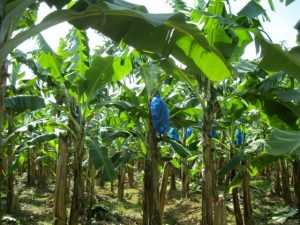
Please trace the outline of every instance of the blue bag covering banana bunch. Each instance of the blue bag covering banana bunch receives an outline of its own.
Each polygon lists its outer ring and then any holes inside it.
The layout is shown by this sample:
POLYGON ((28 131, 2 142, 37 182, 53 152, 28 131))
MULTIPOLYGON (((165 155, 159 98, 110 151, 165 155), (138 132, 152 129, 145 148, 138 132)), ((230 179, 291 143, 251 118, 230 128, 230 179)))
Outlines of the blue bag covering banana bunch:
POLYGON ((157 96, 152 98, 150 109, 151 111, 152 123, 155 130, 161 135, 165 134, 168 131, 169 127, 170 119, 170 115, 168 107, 166 103, 162 100, 160 96, 157 96))
POLYGON ((178 132, 176 128, 171 128, 169 132, 168 131, 168 136, 172 139, 178 141, 179 141, 179 136, 178 132))
POLYGON ((240 130, 236 130, 236 134, 235 145, 239 146, 243 144, 244 144, 244 135, 240 130))
POLYGON ((188 127, 186 133, 186 138, 188 138, 192 135, 193 131, 192 127, 188 127))

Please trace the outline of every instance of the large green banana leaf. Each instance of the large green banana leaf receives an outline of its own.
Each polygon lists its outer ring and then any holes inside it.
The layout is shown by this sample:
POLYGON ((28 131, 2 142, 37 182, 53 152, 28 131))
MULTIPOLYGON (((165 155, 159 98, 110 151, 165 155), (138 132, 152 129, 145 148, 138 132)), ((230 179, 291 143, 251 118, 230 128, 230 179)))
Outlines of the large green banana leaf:
POLYGON ((210 46, 205 37, 197 27, 185 22, 184 14, 180 13, 170 14, 151 14, 133 9, 124 6, 124 2, 119 0, 117 4, 114 4, 104 1, 95 6, 89 6, 85 3, 80 2, 72 8, 75 10, 86 8, 82 13, 87 13, 91 11, 102 11, 103 15, 98 15, 89 17, 84 20, 76 19, 69 22, 82 30, 91 27, 103 33, 112 39, 117 42, 123 41, 127 44, 132 46, 141 51, 153 54, 155 53, 161 55, 161 58, 167 57, 171 55, 189 67, 206 75, 209 79, 219 81, 229 77, 231 73, 229 66, 226 61, 218 50, 210 46))
POLYGON ((50 14, 40 23, 23 32, 21 32, 13 38, 0 46, 0 64, 4 63, 9 53, 20 44, 29 38, 38 34, 43 30, 62 22, 67 21, 79 28, 85 29, 91 27, 103 33, 118 43, 122 41, 134 47, 140 51, 158 54, 163 58, 167 57, 171 55, 189 67, 203 74, 212 80, 219 81, 223 80, 230 76, 231 72, 228 64, 219 51, 209 45, 206 39, 199 29, 195 26, 185 22, 184 14, 180 13, 170 14, 150 14, 146 12, 138 11, 136 6, 120 0, 113 3, 102 1, 97 4, 89 5, 84 1, 79 1, 70 9, 58 10, 50 14))
POLYGON ((88 138, 86 144, 90 154, 93 164, 94 165, 96 169, 103 169, 103 173, 102 174, 104 179, 109 180, 113 180, 117 175, 112 163, 111 159, 108 156, 108 151, 106 147, 100 145, 99 141, 97 139, 93 138, 94 139, 88 138))
POLYGON ((298 80, 300 80, 300 61, 295 54, 297 53, 296 49, 295 48, 293 52, 284 51, 280 45, 271 43, 264 39, 263 37, 259 36, 258 40, 259 40, 262 48, 262 52, 261 53, 262 59, 260 63, 259 62, 259 67, 269 71, 275 72, 278 71, 283 71, 292 76, 298 80))
POLYGON ((269 139, 266 143, 266 148, 269 153, 275 155, 280 155, 296 153, 296 154, 300 155, 300 131, 277 130, 272 131, 269 137, 269 139))
POLYGON ((11 110, 12 112, 19 113, 23 112, 27 110, 32 111, 39 109, 46 107, 45 106, 44 98, 38 96, 26 95, 18 95, 16 96, 4 98, 4 106, 7 110, 11 110))

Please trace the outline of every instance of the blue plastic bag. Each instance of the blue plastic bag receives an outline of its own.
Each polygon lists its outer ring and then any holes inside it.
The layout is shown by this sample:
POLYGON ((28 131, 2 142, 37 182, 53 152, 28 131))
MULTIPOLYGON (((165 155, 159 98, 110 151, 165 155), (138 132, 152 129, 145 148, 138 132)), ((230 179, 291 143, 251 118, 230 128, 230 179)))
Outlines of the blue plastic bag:
POLYGON ((214 129, 213 131, 212 129, 211 138, 217 138, 217 133, 214 129))
POLYGON ((74 115, 75 117, 75 119, 79 125, 80 121, 80 109, 78 105, 75 105, 74 115))
POLYGON ((151 112, 152 122, 154 128, 160 135, 164 134, 168 131, 169 127, 170 117, 169 110, 167 104, 159 97, 161 96, 159 96, 153 97, 150 108, 151 112))
POLYGON ((178 132, 176 128, 171 128, 168 134, 169 137, 174 140, 179 141, 179 137, 178 132))
POLYGON ((186 138, 189 138, 192 134, 193 130, 192 127, 188 127, 186 133, 186 138))
POLYGON ((238 146, 242 145, 243 143, 244 145, 244 135, 240 130, 236 130, 236 135, 235 144, 238 146))

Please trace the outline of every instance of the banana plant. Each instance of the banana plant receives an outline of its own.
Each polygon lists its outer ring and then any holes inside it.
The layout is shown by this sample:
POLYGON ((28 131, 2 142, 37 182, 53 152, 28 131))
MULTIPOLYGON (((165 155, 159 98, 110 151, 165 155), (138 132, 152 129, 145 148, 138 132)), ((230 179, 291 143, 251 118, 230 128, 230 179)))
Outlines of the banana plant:
MULTIPOLYGON (((81 200, 83 193, 78 192, 85 189, 82 188, 83 183, 82 170, 82 161, 84 156, 85 130, 91 118, 93 110, 90 105, 97 96, 98 90, 101 86, 103 88, 110 82, 115 82, 123 78, 130 72, 131 68, 130 58, 126 56, 126 51, 122 57, 122 63, 121 59, 113 56, 101 57, 97 55, 93 57, 89 56, 88 41, 85 32, 73 28, 68 35, 65 41, 61 41, 58 53, 48 52, 38 52, 36 62, 39 66, 39 70, 38 77, 53 86, 54 86, 53 93, 56 99, 56 103, 59 108, 66 110, 69 119, 68 130, 72 141, 76 147, 72 152, 74 155, 74 161, 73 165, 74 173, 74 187, 70 218, 69 224, 77 223, 78 215, 78 211, 83 209, 84 206, 80 207, 78 201, 83 204, 81 200)), ((95 145, 96 141, 88 140, 89 146, 95 145)), ((66 216, 61 217, 66 218, 66 216)))
MULTIPOLYGON (((190 25, 185 22, 183 14, 178 13, 167 15, 154 15, 148 14, 145 8, 122 1, 118 1, 118 3, 100 2, 96 4, 90 4, 84 1, 78 1, 70 8, 60 9, 72 1, 53 2, 52 0, 44 1, 51 6, 55 5, 59 9, 50 14, 42 21, 36 25, 34 23, 36 17, 30 15, 25 27, 20 25, 22 21, 24 13, 28 8, 33 11, 31 14, 36 13, 37 5, 34 0, 23 1, 22 4, 16 4, 18 1, 1 1, 0 48, 1 87, 5 87, 7 72, 6 66, 7 56, 20 44, 39 33, 43 30, 62 22, 67 21, 71 21, 77 28, 86 28, 90 26, 110 37, 112 39, 117 42, 123 41, 139 50, 161 54, 167 57, 171 53, 177 58, 202 71, 212 79, 218 80, 224 79, 230 75, 230 70, 226 62, 216 50, 210 48, 206 40, 198 31, 195 26, 190 25), (211 67, 198 59, 198 54, 204 54, 207 58, 218 62, 218 67, 211 67), (198 45, 198 51, 188 53, 191 45, 198 45), (13 32, 20 28, 20 31, 17 35, 13 36, 13 32), (134 26, 129 27, 126 21, 130 21, 134 26), (98 25, 94 24, 95 19, 100 22, 98 25), (111 21, 114 27, 111 29, 111 21), (118 30, 124 33, 115 32, 118 30), (151 32, 152 37, 148 36, 151 32)), ((3 111, 3 100, 5 91, 1 90, 0 107, 3 111)))
MULTIPOLYGON (((299 105, 296 99, 298 91, 294 87, 298 82, 293 77, 283 72, 272 73, 260 69, 258 63, 245 61, 238 64, 237 68, 243 79, 240 80, 241 84, 238 88, 238 96, 242 98, 244 102, 252 108, 252 113, 255 112, 265 122, 261 123, 255 123, 249 131, 259 124, 265 124, 268 130, 272 130, 275 128, 280 129, 298 130, 297 119, 298 121, 299 105), (285 110, 285 114, 283 115, 281 110, 285 110)), ((245 149, 246 154, 241 155, 239 154, 234 157, 231 162, 231 167, 241 161, 246 157, 250 159, 248 165, 244 169, 245 173, 251 176, 255 176, 259 171, 280 159, 280 150, 276 155, 276 151, 280 148, 280 140, 285 140, 289 137, 284 137, 285 131, 272 131, 269 137, 269 131, 267 131, 259 141, 254 136, 254 141, 248 145, 245 149), (265 147, 269 151, 264 151, 264 141, 268 140, 265 147)), ((233 187, 240 184, 244 178, 239 174, 231 185, 233 187)), ((294 148, 289 148, 285 152, 294 151, 294 148)), ((288 142, 281 142, 283 144, 287 145, 288 142)), ((294 157, 297 162, 297 157, 294 157)))
POLYGON ((36 5, 34 0, 28 0, 16 5, 16 1, 1 1, 0 47, 1 88, 0 105, 1 111, 3 108, 4 91, 7 74, 5 64, 8 54, 12 52, 19 44, 36 35, 43 30, 64 21, 73 21, 73 24, 81 28, 90 26, 102 32, 118 43, 122 40, 126 43, 133 46, 139 50, 161 54, 167 57, 171 53, 191 66, 201 70, 212 79, 220 80, 230 76, 230 69, 219 53, 215 50, 210 48, 205 39, 198 31, 195 26, 190 25, 185 22, 183 14, 177 13, 169 15, 152 15, 147 13, 144 7, 141 7, 121 1, 117 3, 102 2, 95 5, 90 5, 83 1, 79 1, 69 9, 61 9, 61 8, 72 1, 64 1, 60 2, 46 1, 50 6, 54 5, 60 9, 49 14, 40 24, 34 25, 34 15, 32 18, 26 27, 22 27, 21 31, 15 37, 12 32, 19 29, 19 25, 24 13, 28 8, 32 9, 32 14, 36 13, 36 5), (218 67, 212 67, 197 58, 200 53, 215 61, 218 61, 218 67), (188 53, 189 49, 191 45, 197 45, 199 51, 188 53), (137 28, 128 27, 124 21, 131 21, 137 28), (125 37, 119 34, 110 31, 124 30, 125 37), (95 18, 99 21, 103 21, 103 24, 99 26, 94 24, 95 18), (150 41, 148 33, 152 33, 151 42, 150 41), (111 30, 110 21, 115 25, 111 30), (144 35, 140 35, 142 30, 144 35), (138 35, 135 31, 139 31, 138 35))
MULTIPOLYGON (((18 96, 9 97, 5 98, 4 103, 5 108, 7 112, 8 122, 8 132, 7 136, 11 135, 14 131, 14 119, 21 114, 26 111, 32 111, 40 109, 45 107, 44 99, 38 96, 24 95, 16 95, 18 96)), ((7 181, 8 179, 7 188, 8 192, 7 193, 7 212, 10 213, 14 212, 13 206, 14 204, 14 184, 13 186, 14 178, 14 173, 11 169, 13 164, 14 157, 14 145, 11 141, 7 148, 7 158, 8 174, 7 181)))
MULTIPOLYGON (((164 83, 166 75, 164 71, 160 67, 150 60, 141 55, 139 58, 136 52, 135 57, 131 60, 136 63, 135 70, 140 76, 132 79, 138 79, 139 84, 127 84, 135 87, 130 89, 126 85, 121 82, 118 84, 121 90, 118 97, 114 99, 97 103, 96 105, 102 107, 104 106, 118 108, 121 112, 118 118, 129 118, 130 124, 126 130, 132 132, 131 128, 134 128, 134 132, 139 139, 143 142, 143 150, 149 143, 146 137, 148 127, 147 116, 148 116, 145 112, 147 110, 147 100, 149 95, 153 95, 153 90, 159 93, 163 96, 171 95, 165 99, 172 98, 171 94, 172 90, 168 88, 170 84, 168 82, 164 83), (126 115, 122 114, 126 112, 126 115)), ((185 108, 174 107, 171 111, 171 117, 172 123, 182 126, 187 123, 192 124, 196 122, 194 121, 182 118, 179 120, 180 115, 188 118, 188 113, 193 114, 193 108, 191 107, 184 112, 185 108)), ((191 153, 185 148, 181 144, 171 140, 163 138, 162 141, 171 145, 175 152, 185 157, 191 153)), ((119 119, 110 116, 106 116, 106 121, 114 121, 119 119)), ((148 159, 149 148, 141 154, 148 159)), ((145 173, 149 172, 147 166, 145 169, 145 173)), ((163 150, 158 154, 163 154, 163 150)), ((145 195, 150 194, 145 191, 145 195)), ((125 122, 120 124, 126 124, 125 122)), ((112 136, 115 133, 111 133, 112 136)), ((161 147, 162 150, 165 147, 161 147)), ((172 105, 171 100, 170 103, 172 105)))
MULTIPOLYGON (((98 95, 98 90, 100 86, 104 90, 107 83, 121 79, 129 72, 131 67, 130 60, 125 54, 122 60, 126 64, 121 64, 121 59, 115 58, 113 56, 103 57, 96 56, 90 64, 89 52, 86 35, 83 31, 73 29, 67 36, 66 41, 62 41, 57 53, 51 49, 41 36, 39 36, 39 42, 41 49, 34 52, 34 60, 30 59, 20 52, 16 51, 15 55, 19 61, 27 65, 39 79, 39 88, 43 90, 44 94, 50 98, 54 97, 55 101, 51 100, 51 103, 59 117, 67 117, 69 121, 65 121, 64 125, 71 138, 77 147, 74 151, 75 162, 79 164, 73 166, 81 169, 81 164, 84 156, 83 145, 85 141, 84 134, 85 127, 89 122, 92 117, 92 109, 90 105, 95 100, 98 95), (80 156, 82 160, 75 159, 80 156), (70 52, 71 56, 65 53, 70 52), (47 87, 52 87, 50 91, 47 87)), ((58 215, 61 217, 66 219, 66 215, 58 215)), ((58 213, 61 210, 54 210, 58 213)), ((74 174, 82 174, 77 172, 74 174)), ((81 182, 74 182, 77 184, 81 182)), ((73 215, 71 218, 74 219, 73 215)))
MULTIPOLYGON (((43 97, 41 97, 39 92, 34 90, 36 86, 34 81, 32 82, 26 82, 26 80, 22 79, 22 74, 20 70, 20 66, 16 60, 12 67, 12 75, 9 80, 9 85, 6 93, 7 97, 3 101, 6 114, 3 115, 7 120, 6 126, 7 128, 6 132, 1 133, 2 136, 1 143, 2 150, 1 153, 6 152, 7 160, 7 190, 11 190, 7 192, 7 212, 11 213, 15 210, 13 206, 15 201, 14 188, 13 181, 14 183, 14 170, 15 166, 13 164, 14 160, 20 161, 18 155, 20 148, 15 144, 18 143, 19 137, 20 132, 18 132, 20 124, 19 125, 18 120, 23 121, 22 117, 30 112, 38 110, 45 108, 45 101, 43 97)), ((4 177, 1 173, 1 179, 4 177)), ((20 157, 24 160, 24 157, 20 157)))
MULTIPOLYGON (((1 70, 0 77, 0 119, 0 132, 2 135, 3 114, 3 110, 7 73, 6 63, 8 55, 20 44, 44 30, 52 26, 65 21, 71 21, 77 28, 84 28, 90 26, 105 34, 117 42, 123 41, 139 50, 161 54, 168 57, 171 54, 193 67, 204 72, 208 76, 212 79, 218 80, 226 78, 230 75, 230 70, 226 62, 219 53, 208 45, 206 40, 196 27, 186 23, 183 14, 177 13, 169 15, 152 15, 147 13, 144 7, 141 7, 121 1, 117 3, 101 2, 89 5, 86 1, 77 1, 71 8, 61 9, 64 6, 71 2, 70 0, 57 2, 51 1, 44 1, 51 5, 55 5, 59 9, 50 14, 42 21, 38 24, 34 24, 37 5, 36 1, 32 0, 23 1, 20 5, 16 0, 1 1, 0 10, 1 23, 0 26, 0 66, 1 70), (208 61, 210 59, 217 62, 218 67, 211 67, 210 65, 199 60, 198 54, 204 54, 208 61), (198 50, 193 52, 189 51, 192 45, 196 45, 198 50), (24 18, 27 22, 25 26, 21 25, 24 18), (20 30, 17 35, 13 36, 15 30, 20 30), (30 16, 24 14, 29 8, 30 16), (94 21, 102 21, 97 26, 94 21), (127 26, 129 20, 133 26, 127 26), (113 31, 122 31, 124 35, 120 33, 113 31), (149 33, 152 34, 150 38, 149 33)), ((85 83, 90 85, 95 82, 88 79, 93 79, 93 71, 90 70, 85 83)), ((52 65, 51 56, 42 56, 47 59, 52 65)), ((112 63, 112 59, 107 58, 105 62, 112 63)), ((99 62, 95 59, 94 64, 99 62)), ((41 62, 48 61, 41 59, 41 62)), ((58 74, 54 72, 54 76, 58 74)))

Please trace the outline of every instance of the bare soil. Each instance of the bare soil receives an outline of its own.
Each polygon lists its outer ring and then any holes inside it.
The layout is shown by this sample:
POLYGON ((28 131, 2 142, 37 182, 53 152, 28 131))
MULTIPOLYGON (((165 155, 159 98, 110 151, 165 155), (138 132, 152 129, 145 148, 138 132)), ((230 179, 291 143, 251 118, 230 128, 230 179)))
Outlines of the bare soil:
MULTIPOLYGON (((116 193, 111 192, 108 182, 104 189, 97 186, 95 198, 94 219, 92 224, 105 225, 138 225, 142 223, 142 191, 139 189, 131 189, 127 188, 125 191, 125 200, 122 202, 118 202, 116 193)), ((27 187, 24 180, 18 178, 16 193, 19 199, 20 205, 20 211, 13 215, 4 215, 3 220, 3 224, 49 225, 52 224, 53 198, 53 187, 43 190, 32 187, 27 187)), ((267 190, 258 189, 252 189, 252 201, 254 212, 253 212, 257 225, 299 225, 293 212, 294 208, 285 206, 280 197, 269 194, 267 190)), ((168 192, 163 221, 164 225, 200 225, 201 213, 201 193, 197 192, 191 193, 191 197, 187 199, 181 199, 179 186, 177 190, 168 192)), ((227 200, 228 225, 234 225, 233 207, 231 202, 227 200)))

